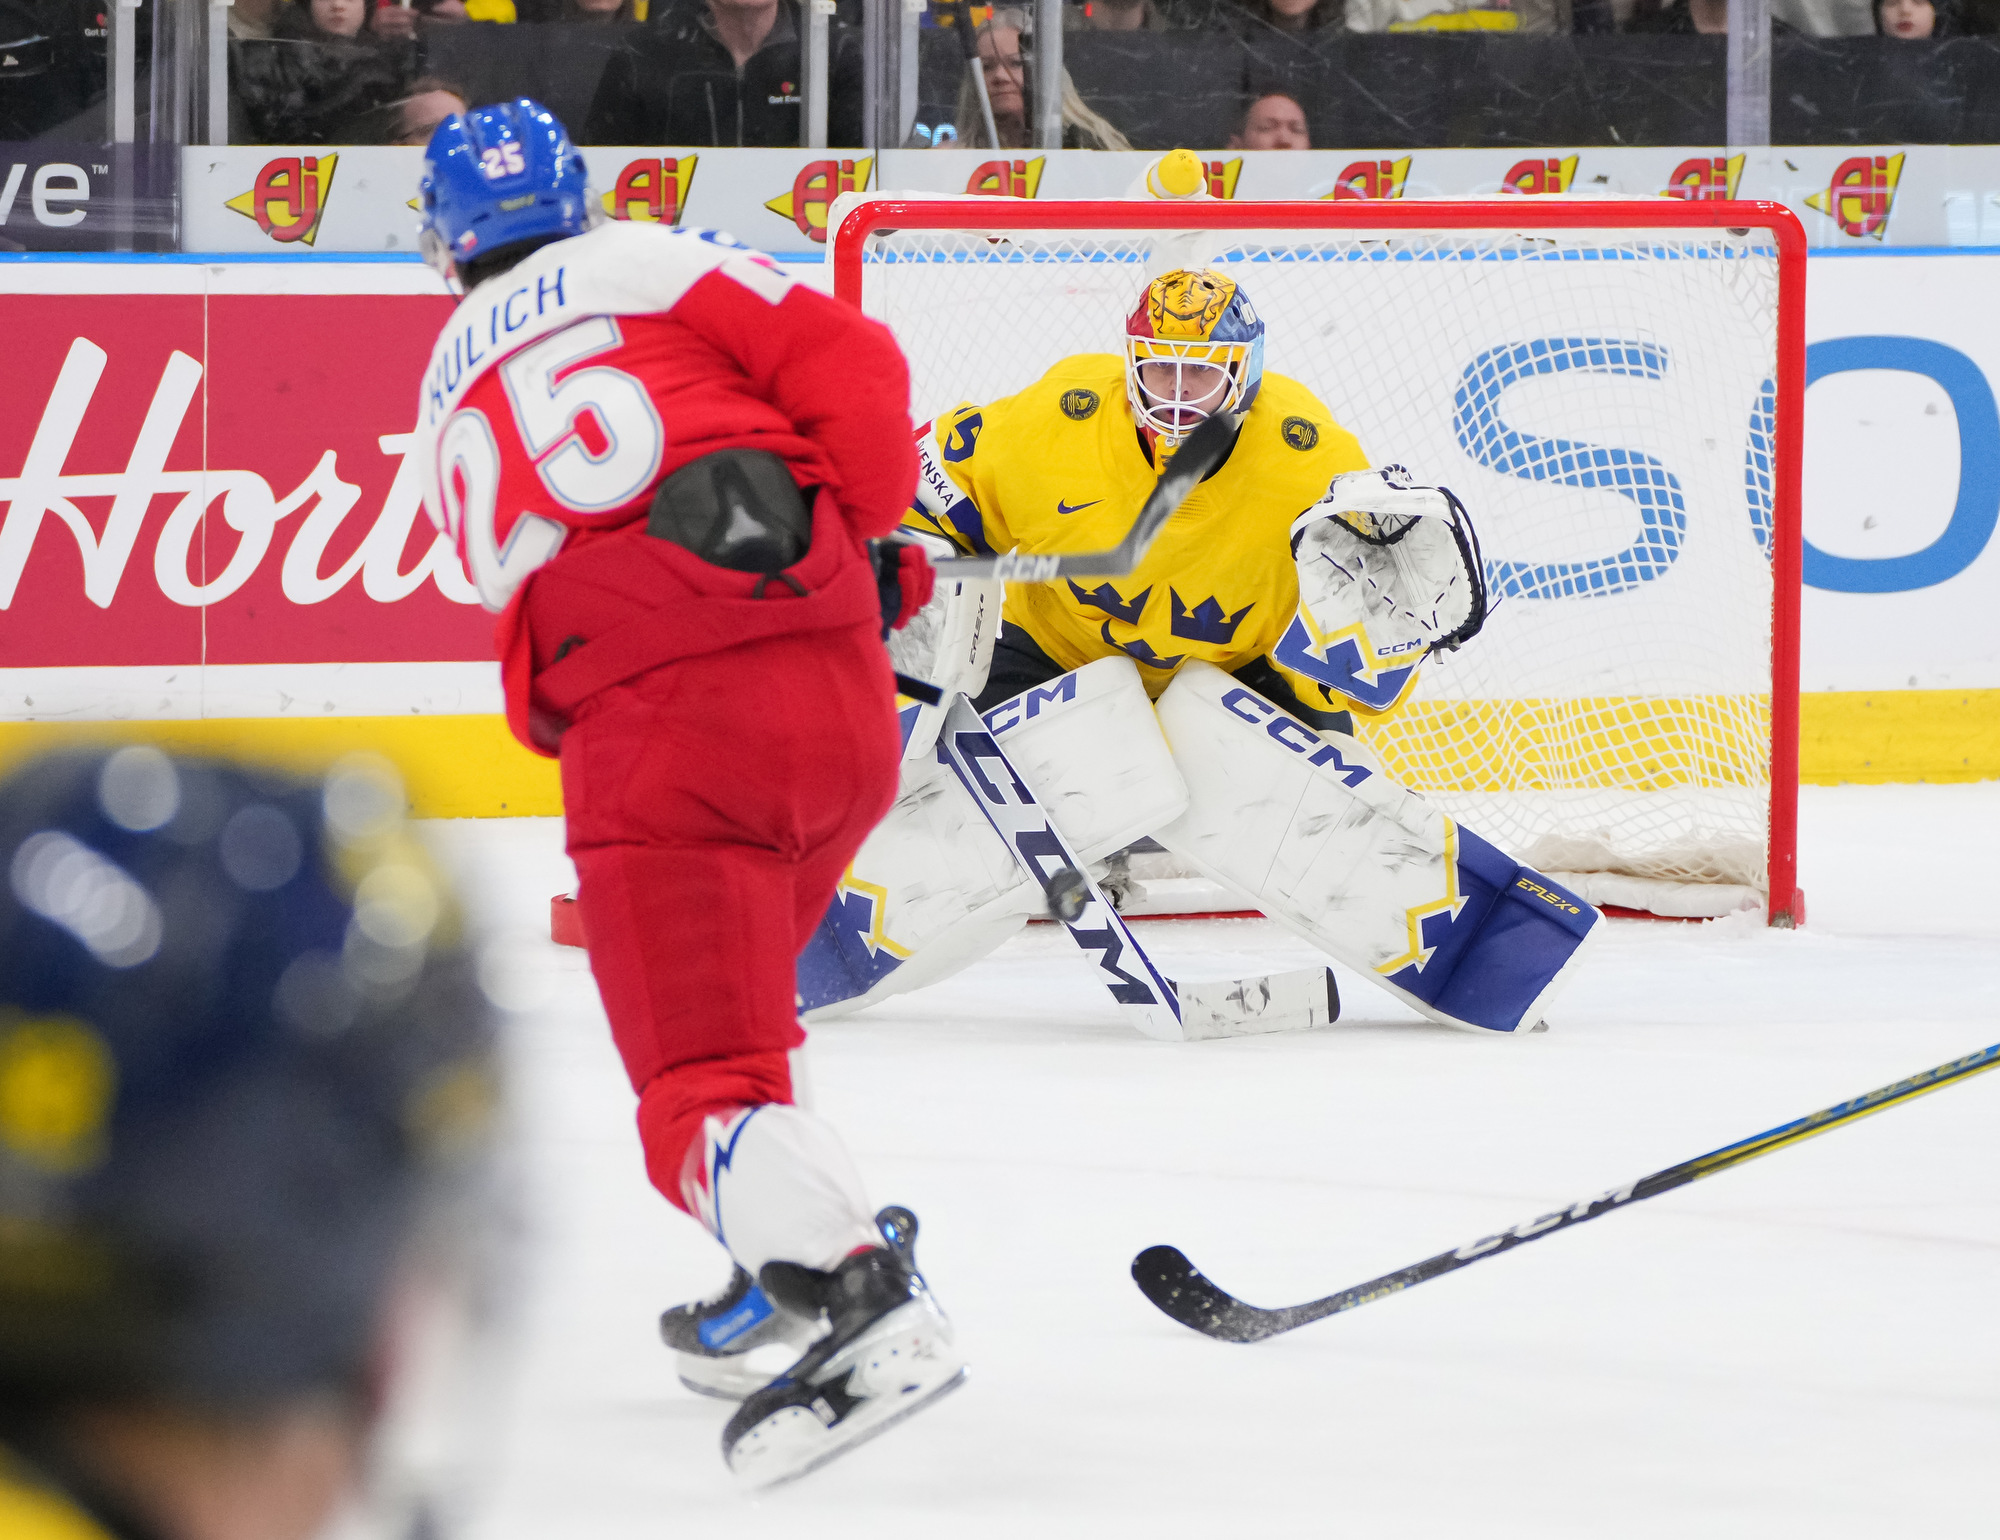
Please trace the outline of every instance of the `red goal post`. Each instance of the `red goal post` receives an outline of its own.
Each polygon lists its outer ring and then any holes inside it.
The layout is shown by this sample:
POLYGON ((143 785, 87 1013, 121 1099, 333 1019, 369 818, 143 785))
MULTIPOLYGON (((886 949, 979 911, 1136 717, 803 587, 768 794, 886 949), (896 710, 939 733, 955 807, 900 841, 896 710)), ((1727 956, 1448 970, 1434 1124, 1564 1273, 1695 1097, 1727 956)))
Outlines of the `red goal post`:
POLYGON ((1587 896, 1614 909, 1695 918, 1759 902, 1776 927, 1803 920, 1796 868, 1805 232, 1789 209, 1771 202, 1528 197, 1273 202, 1027 199, 890 195, 840 200, 831 245, 835 293, 890 324, 912 360, 914 414, 1022 390, 1065 354, 1116 350, 1120 325, 1149 272, 1201 260, 1242 281, 1267 324, 1268 367, 1304 380, 1378 461, 1399 461, 1464 495, 1483 538, 1498 603, 1487 633, 1432 667, 1401 721, 1363 731, 1393 773, 1526 861, 1584 883, 1587 896))

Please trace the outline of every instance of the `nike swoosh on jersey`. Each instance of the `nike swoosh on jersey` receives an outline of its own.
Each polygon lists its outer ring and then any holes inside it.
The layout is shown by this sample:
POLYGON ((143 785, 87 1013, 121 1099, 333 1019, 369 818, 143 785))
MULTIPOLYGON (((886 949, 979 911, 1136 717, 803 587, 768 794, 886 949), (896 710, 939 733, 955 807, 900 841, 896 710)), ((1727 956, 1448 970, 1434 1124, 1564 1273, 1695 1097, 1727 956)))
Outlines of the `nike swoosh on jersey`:
POLYGON ((1065 516, 1097 505, 1104 500, 1100 499, 1076 505, 1068 505, 1059 498, 1057 506, 1057 514, 1065 516))

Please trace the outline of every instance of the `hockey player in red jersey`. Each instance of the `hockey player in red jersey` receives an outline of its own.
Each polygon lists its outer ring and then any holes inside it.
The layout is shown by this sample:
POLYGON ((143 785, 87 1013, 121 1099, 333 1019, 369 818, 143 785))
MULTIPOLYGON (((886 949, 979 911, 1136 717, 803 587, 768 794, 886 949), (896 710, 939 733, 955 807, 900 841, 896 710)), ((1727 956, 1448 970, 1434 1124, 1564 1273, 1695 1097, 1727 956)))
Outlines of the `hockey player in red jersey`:
POLYGON ((871 547, 899 525, 916 478, 905 363, 887 331, 722 233, 602 221, 562 125, 525 99, 447 119, 429 143, 422 193, 427 253, 467 294, 437 342, 422 388, 417 449, 429 515, 453 536, 497 628, 510 726, 526 745, 560 759, 568 836, 593 972, 634 1090, 649 1175, 662 1194, 706 1225, 738 1264, 717 1298, 666 1313, 661 1328, 693 1388, 747 1398, 723 1433, 724 1458, 756 1486, 801 1475, 962 1380, 950 1329, 913 1264, 914 1218, 893 1208, 872 1219, 859 1176, 834 1130, 797 1103, 795 962, 857 847, 894 798, 899 748, 891 668, 881 638, 928 597, 929 569, 911 546, 871 547))

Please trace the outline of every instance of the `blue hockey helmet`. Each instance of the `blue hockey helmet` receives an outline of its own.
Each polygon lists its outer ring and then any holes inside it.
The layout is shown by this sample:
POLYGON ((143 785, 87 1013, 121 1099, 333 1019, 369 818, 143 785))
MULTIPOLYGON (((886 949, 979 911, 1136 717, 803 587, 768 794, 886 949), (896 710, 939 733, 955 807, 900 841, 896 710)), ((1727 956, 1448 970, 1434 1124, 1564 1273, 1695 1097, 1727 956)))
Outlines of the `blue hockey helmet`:
POLYGON ((538 102, 524 96, 511 102, 456 114, 440 123, 429 142, 420 189, 422 254, 447 278, 455 277, 455 267, 521 242, 578 235, 595 224, 584 162, 560 121, 538 102))
POLYGON ((43 758, 0 781, 0 1404, 145 1396, 206 1406, 254 1406, 308 1394, 369 1393, 388 1294, 413 1245, 482 1244, 494 1067, 494 1026, 448 896, 403 826, 401 783, 379 761, 346 760, 318 784, 135 746, 43 758))

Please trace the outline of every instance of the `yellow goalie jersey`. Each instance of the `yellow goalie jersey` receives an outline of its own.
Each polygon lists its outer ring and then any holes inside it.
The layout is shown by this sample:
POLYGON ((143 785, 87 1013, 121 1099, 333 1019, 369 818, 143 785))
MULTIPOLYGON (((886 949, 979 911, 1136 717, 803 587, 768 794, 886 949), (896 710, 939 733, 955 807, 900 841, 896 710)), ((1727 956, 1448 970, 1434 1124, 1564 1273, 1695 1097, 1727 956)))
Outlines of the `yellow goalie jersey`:
MULTIPOLYGON (((1121 652, 1135 659, 1149 691, 1156 698, 1190 657, 1213 663, 1318 727, 1346 727, 1338 716, 1358 704, 1275 660, 1274 653, 1299 611, 1298 577, 1288 537, 1293 522, 1326 495, 1333 476, 1368 467, 1360 446, 1307 388, 1283 376, 1266 373, 1230 455, 1166 524, 1144 560, 1129 578, 1007 585, 1002 617, 1064 671, 1121 652)), ((1110 353, 1066 358, 1025 391, 983 406, 967 403, 940 415, 919 434, 920 489, 906 528, 945 537, 968 554, 1065 552, 1110 548, 1124 537, 1157 479, 1128 404, 1124 359, 1110 353)))

